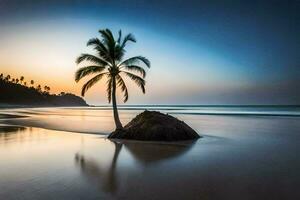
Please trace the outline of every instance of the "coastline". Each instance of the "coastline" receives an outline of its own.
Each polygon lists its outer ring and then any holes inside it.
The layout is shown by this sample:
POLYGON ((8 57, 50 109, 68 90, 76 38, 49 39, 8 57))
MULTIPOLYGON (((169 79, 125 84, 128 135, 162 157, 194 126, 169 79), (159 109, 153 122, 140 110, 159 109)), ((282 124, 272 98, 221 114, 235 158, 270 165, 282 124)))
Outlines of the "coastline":
POLYGON ((88 105, 80 105, 76 106, 72 105, 68 106, 69 105, 64 105, 60 106, 54 105, 48 104, 50 105, 32 105, 28 104, 30 105, 22 104, 10 104, 0 103, 0 109, 6 109, 23 108, 56 108, 73 107, 81 107, 85 108, 87 107, 91 107, 91 106, 87 104, 88 105))

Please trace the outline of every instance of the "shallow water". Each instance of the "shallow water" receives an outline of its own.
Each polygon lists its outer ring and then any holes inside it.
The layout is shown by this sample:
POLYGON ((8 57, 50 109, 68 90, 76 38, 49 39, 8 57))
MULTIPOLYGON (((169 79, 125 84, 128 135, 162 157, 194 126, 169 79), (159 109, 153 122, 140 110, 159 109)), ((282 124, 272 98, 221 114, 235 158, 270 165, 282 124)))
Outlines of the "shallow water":
MULTIPOLYGON (((111 141, 105 138, 114 126, 110 110, 99 108, 66 108, 10 109, 0 110, 0 199, 177 199, 300 199, 300 193, 298 187, 300 183, 300 117, 291 116, 239 115, 207 115, 173 114, 183 120, 204 137, 193 143, 177 143, 167 144, 163 143, 121 142, 111 141), (90 134, 99 133, 103 135, 90 134)), ((121 122, 126 123, 140 111, 139 109, 121 109, 121 122)))

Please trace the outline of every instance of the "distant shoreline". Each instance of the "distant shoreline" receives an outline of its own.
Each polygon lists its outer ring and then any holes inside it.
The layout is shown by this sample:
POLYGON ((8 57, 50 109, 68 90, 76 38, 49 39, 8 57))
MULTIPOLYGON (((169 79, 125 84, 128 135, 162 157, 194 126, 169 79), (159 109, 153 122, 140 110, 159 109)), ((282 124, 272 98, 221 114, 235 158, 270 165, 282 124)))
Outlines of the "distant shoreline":
MULTIPOLYGON (((157 107, 300 107, 300 103, 299 105, 295 104, 289 104, 291 105, 285 104, 282 105, 278 104, 274 105, 270 104, 265 104, 267 105, 262 104, 258 105, 254 104, 253 105, 249 104, 239 105, 220 105, 222 104, 214 105, 196 104, 128 104, 126 105, 118 105, 118 107, 157 107)), ((110 107, 110 105, 105 104, 99 105, 89 105, 92 107, 110 107)))
POLYGON ((88 106, 88 105, 83 98, 70 93, 61 92, 60 94, 50 94, 50 88, 47 86, 45 86, 44 92, 39 84, 37 88, 30 86, 30 87, 25 84, 19 83, 12 80, 6 79, 0 79, 0 89, 1 93, 0 98, 0 106, 1 108, 28 107, 44 107, 67 106, 88 106))
POLYGON ((8 109, 21 108, 48 108, 46 107, 51 108, 58 107, 56 108, 71 107, 91 107, 88 105, 84 105, 76 106, 72 105, 68 106, 64 105, 64 106, 46 105, 27 105, 11 104, 6 104, 0 103, 0 109, 6 109, 4 108, 8 109))

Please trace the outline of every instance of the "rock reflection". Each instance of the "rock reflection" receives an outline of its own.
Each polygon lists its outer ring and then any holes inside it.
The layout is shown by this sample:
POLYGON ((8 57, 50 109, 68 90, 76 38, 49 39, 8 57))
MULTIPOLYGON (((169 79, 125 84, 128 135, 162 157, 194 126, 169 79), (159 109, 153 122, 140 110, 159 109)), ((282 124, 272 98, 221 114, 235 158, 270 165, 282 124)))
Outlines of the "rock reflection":
POLYGON ((153 164, 157 163, 161 161, 178 157, 182 155, 191 149, 195 142, 193 141, 177 142, 171 143, 165 144, 167 143, 155 143, 133 142, 129 141, 123 144, 125 145, 125 146, 137 161, 144 165, 153 164))
POLYGON ((117 191, 120 183, 119 177, 117 175, 117 164, 120 152, 124 146, 133 157, 140 163, 144 166, 149 164, 153 164, 165 160, 178 157, 190 150, 194 143, 194 142, 175 143, 167 144, 136 142, 137 141, 131 142, 127 141, 122 143, 115 141, 111 140, 115 148, 113 157, 111 162, 108 168, 103 165, 96 160, 88 158, 82 154, 78 153, 75 154, 75 163, 80 169, 83 175, 94 184, 95 182, 100 190, 114 195, 117 191))

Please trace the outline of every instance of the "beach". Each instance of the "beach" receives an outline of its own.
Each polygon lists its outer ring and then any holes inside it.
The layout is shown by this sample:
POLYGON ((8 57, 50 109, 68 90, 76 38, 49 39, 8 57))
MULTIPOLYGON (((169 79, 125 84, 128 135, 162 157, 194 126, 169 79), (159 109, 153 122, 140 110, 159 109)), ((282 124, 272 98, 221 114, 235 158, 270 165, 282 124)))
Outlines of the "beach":
POLYGON ((299 107, 248 107, 146 106, 128 106, 119 108, 121 121, 125 124, 144 109, 155 110, 170 114, 187 123, 203 137, 196 141, 178 142, 169 143, 110 140, 105 137, 115 128, 111 109, 105 106, 101 107, 47 108, 12 108, 0 110, 0 199, 145 199, 285 199, 300 199, 300 193, 298 187, 300 183, 300 116, 299 107))

